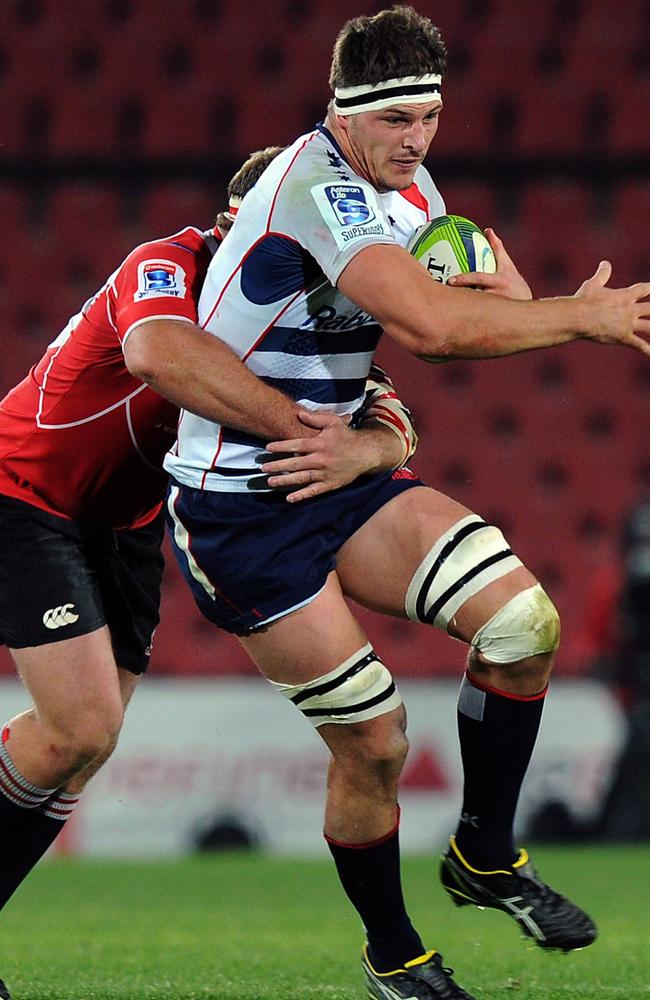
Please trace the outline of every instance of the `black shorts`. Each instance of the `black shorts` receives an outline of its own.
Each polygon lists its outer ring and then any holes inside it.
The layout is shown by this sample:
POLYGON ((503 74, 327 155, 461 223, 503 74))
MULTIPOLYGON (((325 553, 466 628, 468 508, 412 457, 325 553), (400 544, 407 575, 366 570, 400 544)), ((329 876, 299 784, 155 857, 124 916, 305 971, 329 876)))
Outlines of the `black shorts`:
POLYGON ((0 496, 0 643, 16 649, 42 645, 90 633, 108 624, 117 664, 135 674, 144 673, 148 664, 153 634, 159 622, 160 589, 163 566, 161 547, 163 528, 162 515, 141 529, 122 529, 82 524, 64 519, 12 498, 0 496))

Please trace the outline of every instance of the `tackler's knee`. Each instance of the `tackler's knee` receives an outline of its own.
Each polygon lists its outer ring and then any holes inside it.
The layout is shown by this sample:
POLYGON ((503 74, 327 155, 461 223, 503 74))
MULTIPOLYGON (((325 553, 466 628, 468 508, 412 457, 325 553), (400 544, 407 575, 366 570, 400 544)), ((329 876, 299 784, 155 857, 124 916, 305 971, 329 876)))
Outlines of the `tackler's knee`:
POLYGON ((539 583, 518 593, 488 620, 476 633, 471 642, 472 647, 479 652, 484 660, 496 664, 514 663, 541 654, 552 653, 558 648, 560 636, 560 620, 557 610, 539 583))
POLYGON ((315 727, 330 723, 348 725, 367 721, 390 712, 401 705, 402 701, 391 674, 370 645, 365 646, 327 674, 299 686, 270 682, 295 705, 315 727))

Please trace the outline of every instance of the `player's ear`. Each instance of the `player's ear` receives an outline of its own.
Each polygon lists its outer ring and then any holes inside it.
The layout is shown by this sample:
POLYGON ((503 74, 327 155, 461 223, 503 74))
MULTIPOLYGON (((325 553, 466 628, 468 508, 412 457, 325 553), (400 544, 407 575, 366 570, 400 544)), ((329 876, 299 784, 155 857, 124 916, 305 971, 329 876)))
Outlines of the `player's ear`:
POLYGON ((350 116, 335 114, 335 119, 337 127, 340 131, 347 133, 349 132, 350 116))

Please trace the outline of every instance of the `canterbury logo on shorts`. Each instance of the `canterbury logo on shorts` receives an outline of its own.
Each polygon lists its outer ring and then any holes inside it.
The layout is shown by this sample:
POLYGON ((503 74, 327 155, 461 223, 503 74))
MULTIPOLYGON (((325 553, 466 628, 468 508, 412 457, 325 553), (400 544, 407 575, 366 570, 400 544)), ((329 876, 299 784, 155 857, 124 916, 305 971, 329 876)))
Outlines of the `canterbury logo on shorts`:
POLYGON ((49 629, 56 629, 74 623, 79 619, 79 615, 73 612, 74 604, 69 603, 47 610, 43 616, 43 624, 49 629))

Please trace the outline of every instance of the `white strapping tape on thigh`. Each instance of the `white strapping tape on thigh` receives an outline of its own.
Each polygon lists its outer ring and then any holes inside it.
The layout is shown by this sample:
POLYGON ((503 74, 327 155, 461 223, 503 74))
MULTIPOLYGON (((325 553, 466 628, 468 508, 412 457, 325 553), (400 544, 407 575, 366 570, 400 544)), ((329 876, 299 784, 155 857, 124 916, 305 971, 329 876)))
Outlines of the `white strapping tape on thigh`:
POLYGON ((501 531, 497 527, 487 524, 477 515, 471 514, 454 524, 434 545, 416 571, 406 593, 405 610, 409 619, 446 628, 450 620, 464 603, 487 585, 522 565, 518 557, 513 554, 501 531))
POLYGON ((387 713, 400 705, 402 701, 390 672, 377 656, 369 642, 339 666, 325 675, 301 685, 288 685, 270 681, 283 695, 293 702, 315 727, 328 723, 349 724, 365 721, 387 713))
POLYGON ((509 601, 477 631, 471 643, 487 661, 497 663, 513 663, 530 656, 553 651, 559 646, 560 622, 556 608, 539 583, 518 593, 509 601))

